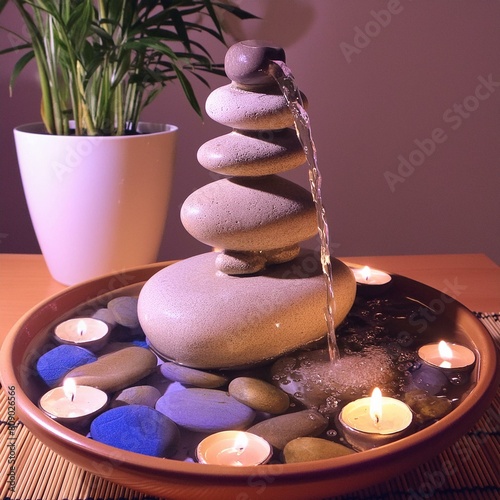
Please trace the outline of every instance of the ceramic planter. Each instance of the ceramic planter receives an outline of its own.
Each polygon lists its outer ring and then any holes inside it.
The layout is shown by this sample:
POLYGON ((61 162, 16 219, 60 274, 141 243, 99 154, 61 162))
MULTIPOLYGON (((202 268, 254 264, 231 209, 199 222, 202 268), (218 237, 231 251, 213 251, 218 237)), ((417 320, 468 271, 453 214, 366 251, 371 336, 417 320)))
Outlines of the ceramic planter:
POLYGON ((169 202, 177 136, 177 126, 141 123, 139 127, 140 135, 111 137, 61 136, 45 134, 42 123, 19 126, 14 133, 21 176, 30 214, 41 249, 52 276, 61 283, 70 285, 105 274, 156 261, 163 233, 169 202))

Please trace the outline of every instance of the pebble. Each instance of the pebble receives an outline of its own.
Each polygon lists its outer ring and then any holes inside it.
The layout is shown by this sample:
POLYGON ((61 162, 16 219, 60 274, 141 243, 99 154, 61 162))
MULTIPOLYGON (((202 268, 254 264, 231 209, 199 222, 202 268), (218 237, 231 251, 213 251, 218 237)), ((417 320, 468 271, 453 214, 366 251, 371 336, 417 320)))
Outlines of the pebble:
POLYGON ((137 314, 137 297, 125 296, 113 298, 107 305, 107 308, 111 311, 117 323, 128 328, 135 328, 139 326, 139 322, 137 314))
POLYGON ((135 346, 130 346, 102 356, 97 359, 97 361, 78 367, 70 371, 67 376, 75 379, 75 382, 80 385, 87 385, 96 387, 108 393, 117 391, 133 384, 151 373, 157 367, 157 358, 150 350, 135 346))
POLYGON ((157 411, 146 406, 136 405, 129 405, 111 409, 96 417, 91 424, 90 433, 91 438, 102 443, 132 452, 158 457, 169 457, 175 454, 180 438, 180 434, 176 425, 164 415, 157 411))
POLYGON ((195 386, 201 388, 207 388, 212 389, 220 387, 227 384, 228 380, 225 376, 213 373, 203 371, 183 366, 170 362, 165 362, 160 367, 161 374, 170 380, 180 382, 180 383, 195 386))
MULTIPOLYGON (((288 107, 286 100, 278 88, 275 93, 264 93, 248 91, 229 84, 213 90, 207 98, 205 108, 208 116, 218 123, 235 129, 252 130, 258 130, 281 129, 294 126, 293 116, 288 107)), ((305 95, 301 94, 305 105, 308 105, 305 95)))
POLYGON ((422 364, 419 369, 412 372, 411 377, 411 382, 407 389, 419 389, 424 390, 431 395, 435 395, 442 392, 444 388, 448 385, 449 381, 446 375, 440 370, 436 368, 422 364))
POLYGON ((274 175, 260 177, 242 177, 226 178, 204 185, 186 198, 181 209, 181 221, 187 231, 197 240, 214 247, 225 249, 245 251, 255 251, 270 250, 290 246, 314 237, 317 233, 316 211, 310 192, 297 184, 284 178, 274 175))
POLYGON ((41 356, 36 363, 36 368, 39 375, 42 379, 49 387, 53 387, 57 386, 66 374, 75 368, 93 362, 97 360, 97 356, 89 350, 81 347, 69 345, 59 345, 41 356))
MULTIPOLYGON (((202 369, 232 369, 251 366, 290 352, 324 336, 327 329, 324 316, 325 286, 318 254, 304 252, 291 262, 270 267, 253 277, 231 276, 214 270, 217 252, 209 252, 183 260, 161 270, 146 282, 140 293, 138 306, 141 324, 154 351, 163 358, 187 366, 202 369)), ((336 325, 340 324, 352 306, 357 287, 352 272, 340 260, 332 259, 336 305, 334 318, 336 325)))
POLYGON ((160 398, 156 405, 156 409, 182 427, 195 432, 213 433, 225 430, 238 429, 243 429, 250 425, 255 417, 255 411, 230 396, 227 392, 213 389, 188 388, 180 391, 169 392, 160 398))
POLYGON ((305 462, 326 459, 334 458, 342 456, 354 454, 355 452, 351 449, 338 443, 324 439, 315 437, 299 437, 287 443, 283 450, 283 456, 286 463, 290 463, 305 462))
POLYGON ((113 328, 116 324, 117 323, 115 317, 112 312, 107 308, 100 308, 91 315, 92 318, 97 319, 98 319, 107 323, 110 328, 113 328))
POLYGON ((287 443, 299 437, 310 436, 316 436, 322 433, 326 428, 328 424, 328 420, 315 410, 303 410, 296 412, 278 416, 262 421, 247 429, 248 432, 256 434, 262 437, 276 448, 281 450, 285 447, 287 443))
POLYGON ((227 250, 218 254, 215 264, 218 270, 227 274, 236 275, 253 274, 264 269, 266 262, 265 256, 258 252, 245 252, 241 251, 239 252, 227 250))
POLYGON ((429 394, 425 391, 421 390, 415 390, 405 393, 404 400, 407 405, 415 412, 417 420, 422 423, 430 420, 439 419, 449 413, 452 409, 452 403, 447 398, 434 396, 429 394))
POLYGON ((273 414, 280 414, 285 412, 289 407, 290 402, 287 394, 276 387, 262 380, 249 377, 239 377, 232 380, 229 385, 228 390, 230 395, 242 403, 252 408, 257 411, 273 414))
POLYGON ((302 147, 293 128, 284 130, 256 131, 235 131, 208 141, 199 148, 197 155, 198 162, 205 168, 217 174, 243 176, 259 176, 279 173, 298 167, 306 161, 302 147))
POLYGON ((161 392, 156 387, 145 385, 133 386, 124 389, 115 394, 110 404, 111 407, 115 407, 127 405, 140 405, 154 408, 157 401, 161 396, 161 392))

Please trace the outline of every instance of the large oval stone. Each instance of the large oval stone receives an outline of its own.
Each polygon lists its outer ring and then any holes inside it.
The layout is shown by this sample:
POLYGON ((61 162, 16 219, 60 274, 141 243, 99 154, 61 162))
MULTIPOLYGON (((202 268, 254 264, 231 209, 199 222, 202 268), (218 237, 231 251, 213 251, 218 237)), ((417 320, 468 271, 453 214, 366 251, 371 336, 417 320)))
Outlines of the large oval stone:
POLYGON ((351 449, 338 443, 315 437, 299 437, 287 443, 283 451, 285 463, 291 463, 304 462, 334 458, 356 453, 351 449))
MULTIPOLYGON (((233 368, 252 365, 285 354, 324 336, 327 330, 324 314, 326 301, 325 283, 318 254, 305 252, 291 262, 270 267, 255 276, 231 276, 215 271, 216 251, 195 256, 165 268, 148 280, 140 293, 138 307, 140 321, 152 348, 162 357, 188 366, 200 368, 233 368)), ((332 259, 336 305, 335 322, 339 325, 353 305, 356 287, 352 271, 340 261, 332 259)))
POLYGON ((232 429, 243 429, 252 423, 256 414, 254 410, 236 400, 225 391, 197 388, 189 388, 181 391, 168 392, 157 401, 156 409, 168 417, 178 425, 192 431, 212 433, 232 429))
POLYGON ((257 131, 234 131, 230 133, 213 139, 203 144, 198 150, 197 159, 204 168, 219 174, 241 176, 262 176, 287 171, 299 166, 306 161, 305 154, 294 130, 289 129, 281 130, 257 131))
POLYGON ((317 232, 316 210, 310 192, 295 183, 275 175, 261 177, 244 177, 224 179, 205 185, 190 195, 185 201, 181 209, 181 221, 188 232, 196 239, 208 245, 225 249, 259 251, 287 247, 315 236, 317 232))

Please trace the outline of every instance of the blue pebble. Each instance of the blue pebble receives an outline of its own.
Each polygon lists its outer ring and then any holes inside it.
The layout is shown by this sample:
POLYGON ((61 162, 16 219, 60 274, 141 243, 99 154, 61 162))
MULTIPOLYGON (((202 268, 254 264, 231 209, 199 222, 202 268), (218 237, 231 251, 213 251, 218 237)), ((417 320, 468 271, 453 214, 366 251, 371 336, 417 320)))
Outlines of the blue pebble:
POLYGON ((81 347, 69 345, 59 345, 41 356, 37 361, 36 368, 39 375, 46 384, 50 387, 55 387, 68 372, 77 367, 96 361, 97 359, 96 355, 90 351, 81 347))
POLYGON ((241 403, 224 391, 211 389, 195 388, 189 388, 179 391, 167 392, 156 402, 156 409, 168 417, 180 426, 192 431, 211 433, 233 429, 243 429, 249 426, 254 420, 256 412, 247 406, 241 403))
POLYGON ((129 405, 114 408, 103 413, 93 420, 90 430, 90 436, 95 440, 114 447, 141 454, 159 457, 168 457, 175 454, 180 438, 180 433, 175 423, 159 412, 146 406, 138 405, 129 405))

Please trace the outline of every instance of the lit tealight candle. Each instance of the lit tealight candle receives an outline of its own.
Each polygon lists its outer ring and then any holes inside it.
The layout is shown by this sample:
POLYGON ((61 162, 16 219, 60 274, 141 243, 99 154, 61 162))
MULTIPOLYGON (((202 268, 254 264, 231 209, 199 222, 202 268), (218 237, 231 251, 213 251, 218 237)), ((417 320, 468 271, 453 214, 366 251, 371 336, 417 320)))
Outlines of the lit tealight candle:
POLYGON ((232 466, 253 466, 266 463, 272 455, 272 447, 268 442, 259 436, 251 433, 240 431, 222 431, 209 436, 199 443, 196 452, 199 463, 232 466))
POLYGON ((358 286, 358 290, 363 292, 370 293, 386 291, 384 290, 389 287, 392 279, 390 274, 380 270, 372 269, 368 266, 364 266, 363 268, 351 268, 358 286))
POLYGON ((410 429, 413 418, 412 410, 403 402, 394 398, 383 397, 380 389, 375 388, 371 397, 361 398, 346 405, 342 410, 339 416, 339 421, 346 441, 359 450, 365 450, 386 444, 405 436, 410 429))
POLYGON ((99 389, 89 386, 77 385, 73 379, 69 378, 64 381, 63 386, 51 389, 40 398, 39 407, 50 417, 60 422, 70 426, 77 426, 85 424, 105 408, 108 401, 108 397, 106 393, 99 389))
POLYGON ((103 321, 92 318, 73 318, 60 323, 54 330, 55 337, 58 342, 65 344, 76 345, 94 351, 101 349, 107 343, 110 330, 108 325, 103 321))
POLYGON ((438 343, 427 344, 421 347, 418 351, 418 355, 423 361, 432 366, 445 370, 471 370, 475 363, 476 358, 474 353, 471 349, 459 344, 449 343, 442 340, 438 343))

